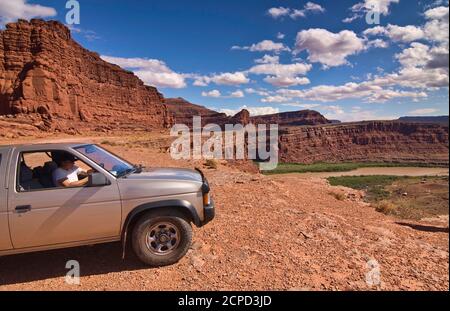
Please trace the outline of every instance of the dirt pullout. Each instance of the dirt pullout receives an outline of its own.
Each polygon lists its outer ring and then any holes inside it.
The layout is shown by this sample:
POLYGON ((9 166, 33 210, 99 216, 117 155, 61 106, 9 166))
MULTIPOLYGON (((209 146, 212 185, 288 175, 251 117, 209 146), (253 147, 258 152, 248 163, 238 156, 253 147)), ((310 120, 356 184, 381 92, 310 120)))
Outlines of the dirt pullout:
MULTIPOLYGON (((159 268, 146 268, 129 252, 125 261, 121 261, 121 251, 118 243, 30 254, 24 254, 0 258, 0 290, 250 290, 285 290, 289 289, 330 290, 364 290, 373 289, 396 290, 449 290, 449 246, 448 221, 406 222, 379 213, 360 200, 361 193, 347 188, 329 186, 326 181, 318 178, 304 179, 286 175, 281 179, 250 173, 245 173, 220 162, 215 170, 204 170, 212 187, 217 209, 216 219, 204 228, 194 230, 194 242, 186 257, 175 265, 159 268), (66 262, 72 259, 79 260, 81 267, 81 285, 67 285, 64 280, 66 262), (381 274, 381 285, 371 286, 366 281, 372 277, 378 268, 381 274)), ((201 166, 200 162, 179 162, 171 160, 167 154, 150 148, 117 145, 110 148, 129 160, 152 166, 201 166)))

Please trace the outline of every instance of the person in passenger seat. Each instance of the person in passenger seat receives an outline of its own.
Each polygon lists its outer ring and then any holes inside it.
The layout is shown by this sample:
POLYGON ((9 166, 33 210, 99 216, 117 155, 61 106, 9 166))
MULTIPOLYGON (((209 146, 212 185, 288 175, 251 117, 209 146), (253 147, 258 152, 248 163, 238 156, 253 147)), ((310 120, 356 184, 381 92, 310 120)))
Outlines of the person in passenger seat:
POLYGON ((88 182, 88 172, 82 169, 75 165, 75 159, 72 155, 68 154, 64 154, 59 157, 56 161, 58 168, 53 171, 53 182, 56 187, 80 187, 85 186, 88 182), (79 174, 85 176, 80 181, 79 174))

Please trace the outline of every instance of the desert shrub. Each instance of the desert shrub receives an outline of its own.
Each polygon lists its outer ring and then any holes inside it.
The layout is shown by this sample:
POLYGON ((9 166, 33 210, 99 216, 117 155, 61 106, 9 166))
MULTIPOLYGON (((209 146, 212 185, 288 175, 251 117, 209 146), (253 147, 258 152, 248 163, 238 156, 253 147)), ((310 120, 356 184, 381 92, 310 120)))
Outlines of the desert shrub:
POLYGON ((346 198, 345 194, 338 192, 330 192, 330 196, 331 194, 336 200, 340 201, 344 201, 346 198))
POLYGON ((386 215, 393 214, 396 209, 396 207, 392 202, 385 200, 383 200, 375 204, 375 207, 376 211, 386 214, 386 215))
POLYGON ((215 169, 217 168, 217 164, 216 160, 212 159, 207 159, 204 164, 207 168, 211 169, 215 169))

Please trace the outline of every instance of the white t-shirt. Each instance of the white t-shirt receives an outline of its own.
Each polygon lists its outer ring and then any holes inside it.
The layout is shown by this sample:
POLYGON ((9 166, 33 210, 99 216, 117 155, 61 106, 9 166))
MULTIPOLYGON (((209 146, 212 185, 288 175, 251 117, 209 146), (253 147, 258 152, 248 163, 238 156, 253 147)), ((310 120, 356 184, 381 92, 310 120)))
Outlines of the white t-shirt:
POLYGON ((62 168, 58 168, 52 172, 53 181, 54 185, 58 187, 61 186, 58 181, 67 179, 70 182, 75 182, 79 180, 78 178, 78 174, 84 171, 78 167, 74 165, 72 169, 70 170, 66 170, 62 168))

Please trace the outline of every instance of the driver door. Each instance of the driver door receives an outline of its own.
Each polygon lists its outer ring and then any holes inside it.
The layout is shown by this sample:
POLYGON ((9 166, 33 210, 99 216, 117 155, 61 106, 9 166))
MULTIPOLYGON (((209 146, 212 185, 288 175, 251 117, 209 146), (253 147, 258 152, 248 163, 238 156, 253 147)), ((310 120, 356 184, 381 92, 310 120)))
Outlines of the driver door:
MULTIPOLYGON (((15 249, 48 246, 58 244, 66 244, 116 238, 120 236, 121 211, 121 203, 117 184, 114 178, 108 175, 93 163, 84 163, 104 174, 110 182, 109 185, 90 187, 66 188, 62 187, 37 189, 24 191, 18 187, 19 170, 21 155, 24 152, 34 151, 18 147, 14 152, 12 159, 17 170, 14 171, 16 175, 9 186, 8 199, 8 214, 12 243, 15 249)), ((53 151, 67 151, 73 153, 69 150, 50 150, 53 151)))

